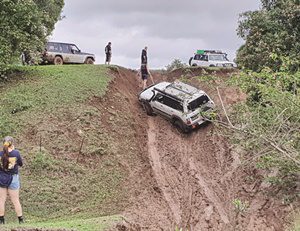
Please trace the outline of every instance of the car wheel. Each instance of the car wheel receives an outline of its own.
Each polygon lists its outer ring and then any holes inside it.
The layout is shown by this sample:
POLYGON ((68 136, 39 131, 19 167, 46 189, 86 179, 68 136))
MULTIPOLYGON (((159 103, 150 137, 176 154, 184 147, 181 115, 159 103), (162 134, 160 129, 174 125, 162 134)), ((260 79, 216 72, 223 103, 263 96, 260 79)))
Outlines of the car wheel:
POLYGON ((215 67, 215 65, 209 65, 209 67, 215 67))
POLYGON ((152 116, 154 112, 153 113, 153 109, 149 103, 150 102, 143 102, 143 106, 147 114, 147 115, 152 116))
POLYGON ((195 63, 193 63, 192 66, 195 67, 198 65, 195 63))
POLYGON ((189 65, 192 66, 191 63, 193 59, 193 57, 190 57, 189 61, 189 65))
POLYGON ((54 59, 54 65, 63 65, 63 60, 60 56, 56 56, 54 59))
POLYGON ((190 132, 192 130, 187 126, 180 120, 176 119, 174 122, 175 127, 181 132, 186 134, 190 132))
POLYGON ((91 58, 87 58, 85 62, 87 64, 94 64, 94 60, 91 58))

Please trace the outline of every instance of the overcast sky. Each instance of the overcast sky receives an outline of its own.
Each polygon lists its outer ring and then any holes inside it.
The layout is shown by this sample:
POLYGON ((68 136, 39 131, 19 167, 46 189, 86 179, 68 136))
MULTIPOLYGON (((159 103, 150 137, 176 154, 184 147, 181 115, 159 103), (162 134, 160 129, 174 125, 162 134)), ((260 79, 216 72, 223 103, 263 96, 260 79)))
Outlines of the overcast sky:
POLYGON ((246 11, 259 9, 260 5, 260 0, 210 0, 206 1, 202 0, 105 0, 65 0, 65 5, 63 13, 66 17, 57 23, 53 34, 50 38, 51 41, 67 42, 74 43, 83 51, 94 53, 96 56, 96 63, 104 63, 104 48, 110 40, 112 43, 112 63, 127 67, 138 68, 140 64, 140 56, 142 48, 147 45, 148 47, 148 56, 150 68, 159 68, 164 67, 174 59, 178 58, 186 63, 197 49, 217 49, 228 53, 228 57, 231 59, 235 58, 236 51, 243 42, 237 35, 236 31, 239 14, 246 11))

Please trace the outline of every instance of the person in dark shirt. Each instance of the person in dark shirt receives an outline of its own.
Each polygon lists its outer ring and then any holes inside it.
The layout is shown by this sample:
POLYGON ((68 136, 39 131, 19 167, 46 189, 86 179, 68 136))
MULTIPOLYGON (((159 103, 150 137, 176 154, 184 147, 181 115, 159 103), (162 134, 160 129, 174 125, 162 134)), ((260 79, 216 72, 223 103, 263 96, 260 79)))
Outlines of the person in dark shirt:
POLYGON ((149 75, 151 79, 153 84, 154 84, 154 81, 152 76, 148 68, 148 65, 146 64, 142 64, 140 69, 138 73, 136 74, 139 75, 140 75, 142 80, 142 86, 144 90, 147 86, 147 82, 149 75))
POLYGON ((147 50, 147 46, 142 50, 141 59, 141 64, 147 64, 148 63, 147 50))
POLYGON ((12 137, 6 136, 3 141, 3 151, 0 152, 0 225, 5 223, 4 215, 5 211, 5 205, 7 194, 9 195, 13 204, 20 223, 23 223, 23 218, 22 209, 19 198, 20 181, 19 178, 19 167, 23 166, 22 158, 18 150, 15 149, 14 145, 14 141, 12 137), (9 183, 5 182, 4 184, 3 180, 7 179, 7 175, 11 177, 9 183), (7 183, 9 185, 4 185, 7 183))
POLYGON ((105 51, 106 57, 105 64, 106 64, 110 65, 112 53, 111 43, 110 41, 106 47, 105 46, 105 51))

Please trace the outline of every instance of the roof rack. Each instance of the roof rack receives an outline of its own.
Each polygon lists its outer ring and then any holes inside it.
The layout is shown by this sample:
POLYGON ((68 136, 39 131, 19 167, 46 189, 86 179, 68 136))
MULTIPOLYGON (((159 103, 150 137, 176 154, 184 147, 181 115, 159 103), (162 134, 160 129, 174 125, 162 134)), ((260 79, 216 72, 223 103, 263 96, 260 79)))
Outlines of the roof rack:
POLYGON ((169 96, 169 97, 174 99, 175 100, 179 101, 180 102, 184 101, 183 100, 175 96, 165 92, 157 88, 155 88, 153 89, 165 95, 169 96))
POLYGON ((192 96, 193 94, 189 92, 183 90, 183 89, 176 87, 175 83, 173 83, 169 85, 166 87, 171 87, 177 90, 184 92, 184 93, 189 95, 192 96))
POLYGON ((213 54, 211 53, 216 54, 223 54, 225 53, 220 50, 197 50, 196 54, 206 54, 210 53, 213 54))

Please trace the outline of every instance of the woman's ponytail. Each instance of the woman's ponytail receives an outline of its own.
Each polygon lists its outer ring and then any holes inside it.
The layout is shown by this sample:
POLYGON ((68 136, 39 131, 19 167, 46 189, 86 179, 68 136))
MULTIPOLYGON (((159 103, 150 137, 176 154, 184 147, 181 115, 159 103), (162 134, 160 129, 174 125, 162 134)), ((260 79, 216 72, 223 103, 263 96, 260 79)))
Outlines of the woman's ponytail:
POLYGON ((8 149, 13 146, 13 138, 8 136, 4 138, 3 143, 3 154, 1 159, 2 165, 3 170, 8 170, 9 164, 9 151, 8 149))
POLYGON ((2 164, 3 170, 8 170, 9 160, 9 153, 8 151, 9 145, 5 145, 4 143, 3 148, 2 164))

